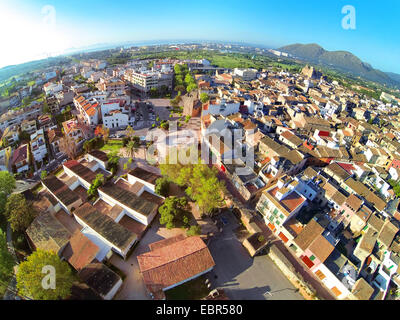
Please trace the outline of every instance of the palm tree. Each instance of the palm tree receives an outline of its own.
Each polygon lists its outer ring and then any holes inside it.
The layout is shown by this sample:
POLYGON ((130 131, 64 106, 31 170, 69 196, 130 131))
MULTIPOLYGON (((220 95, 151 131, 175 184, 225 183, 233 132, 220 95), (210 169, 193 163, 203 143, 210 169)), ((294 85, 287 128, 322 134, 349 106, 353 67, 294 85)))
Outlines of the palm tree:
POLYGON ((129 144, 128 142, 126 149, 127 147, 127 152, 129 157, 133 158, 138 150, 138 146, 136 142, 134 141, 129 141, 129 144))

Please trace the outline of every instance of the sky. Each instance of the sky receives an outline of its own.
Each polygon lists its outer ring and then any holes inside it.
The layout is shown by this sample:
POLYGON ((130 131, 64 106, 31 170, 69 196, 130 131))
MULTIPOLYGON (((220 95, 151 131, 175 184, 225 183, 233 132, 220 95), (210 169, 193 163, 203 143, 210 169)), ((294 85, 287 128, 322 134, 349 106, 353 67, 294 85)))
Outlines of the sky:
POLYGON ((400 0, 331 0, 327 1, 315 0, 300 1, 296 0, 275 1, 265 0, 205 0, 201 1, 165 0, 140 1, 136 0, 80 0, 56 1, 0 0, 0 38, 2 42, 0 53, 0 67, 64 53, 66 49, 75 48, 101 43, 116 43, 124 41, 189 40, 204 40, 237 41, 276 48, 293 43, 317 43, 327 50, 344 50, 352 52, 362 60, 383 71, 400 73, 400 25, 398 18, 400 14, 400 0), (347 15, 342 13, 342 8, 346 5, 352 5, 355 10, 355 29, 343 29, 341 20, 347 15))

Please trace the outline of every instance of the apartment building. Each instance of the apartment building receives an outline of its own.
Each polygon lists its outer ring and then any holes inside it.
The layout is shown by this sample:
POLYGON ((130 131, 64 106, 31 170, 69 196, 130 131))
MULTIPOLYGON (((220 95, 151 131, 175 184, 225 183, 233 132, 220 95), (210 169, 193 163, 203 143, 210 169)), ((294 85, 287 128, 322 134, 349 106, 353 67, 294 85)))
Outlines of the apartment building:
POLYGON ((37 118, 42 112, 42 105, 38 103, 36 103, 22 109, 17 110, 15 109, 9 111, 0 116, 0 130, 3 131, 9 126, 18 125, 24 120, 32 120, 37 118))
POLYGON ((98 90, 103 91, 108 93, 112 93, 113 92, 121 94, 125 92, 126 88, 126 86, 125 82, 117 78, 106 79, 101 77, 97 85, 98 90))
POLYGON ((41 161, 45 158, 48 153, 43 129, 38 129, 35 133, 31 135, 31 148, 32 154, 34 161, 40 162, 41 161))
POLYGON ((132 70, 125 71, 124 79, 130 83, 134 90, 141 94, 146 95, 152 88, 156 88, 156 89, 160 88, 164 86, 168 88, 168 90, 172 90, 173 76, 173 72, 165 73, 150 71, 137 72, 132 70))

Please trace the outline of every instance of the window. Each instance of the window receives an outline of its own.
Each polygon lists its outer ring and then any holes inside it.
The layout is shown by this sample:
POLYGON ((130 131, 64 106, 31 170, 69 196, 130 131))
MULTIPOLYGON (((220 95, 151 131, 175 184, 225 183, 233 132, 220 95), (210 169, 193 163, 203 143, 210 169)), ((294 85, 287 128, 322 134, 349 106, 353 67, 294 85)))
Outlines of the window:
POLYGON ((337 287, 334 286, 331 290, 334 294, 338 297, 342 294, 341 291, 338 290, 337 287))
POLYGON ((272 222, 273 222, 274 218, 272 215, 267 219, 272 222))
POLYGON ((284 215, 282 214, 281 213, 279 217, 281 218, 279 219, 284 219, 284 215))
POLYGON ((325 274, 319 270, 318 269, 315 273, 320 280, 322 280, 326 278, 325 274))
POLYGON ((311 255, 310 258, 311 261, 314 261, 315 260, 315 256, 313 255, 311 255))
POLYGON ((272 213, 274 215, 276 215, 278 213, 278 209, 276 208, 275 208, 272 213))

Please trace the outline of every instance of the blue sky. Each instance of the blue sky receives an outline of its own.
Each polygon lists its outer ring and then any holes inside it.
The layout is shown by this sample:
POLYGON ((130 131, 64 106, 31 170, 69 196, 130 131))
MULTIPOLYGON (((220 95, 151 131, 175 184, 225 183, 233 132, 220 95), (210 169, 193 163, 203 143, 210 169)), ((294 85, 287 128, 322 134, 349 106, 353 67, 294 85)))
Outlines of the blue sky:
POLYGON ((348 50, 363 60, 384 71, 400 72, 400 24, 398 20, 400 13, 400 0, 379 1, 365 0, 300 1, 290 0, 282 1, 258 0, 168 1, 153 0, 149 1, 125 0, 104 1, 100 0, 39 1, 17 0, 10 1, 0 0, 0 27, 8 45, 0 51, 0 67, 7 65, 39 58, 46 54, 60 53, 67 48, 109 42, 180 39, 240 41, 276 47, 294 43, 317 43, 329 50, 348 50), (341 25, 343 15, 340 11, 344 5, 353 5, 356 10, 356 30, 344 30, 341 25), (42 13, 42 8, 47 5, 53 6, 55 15, 51 15, 49 21, 49 11, 42 13))

